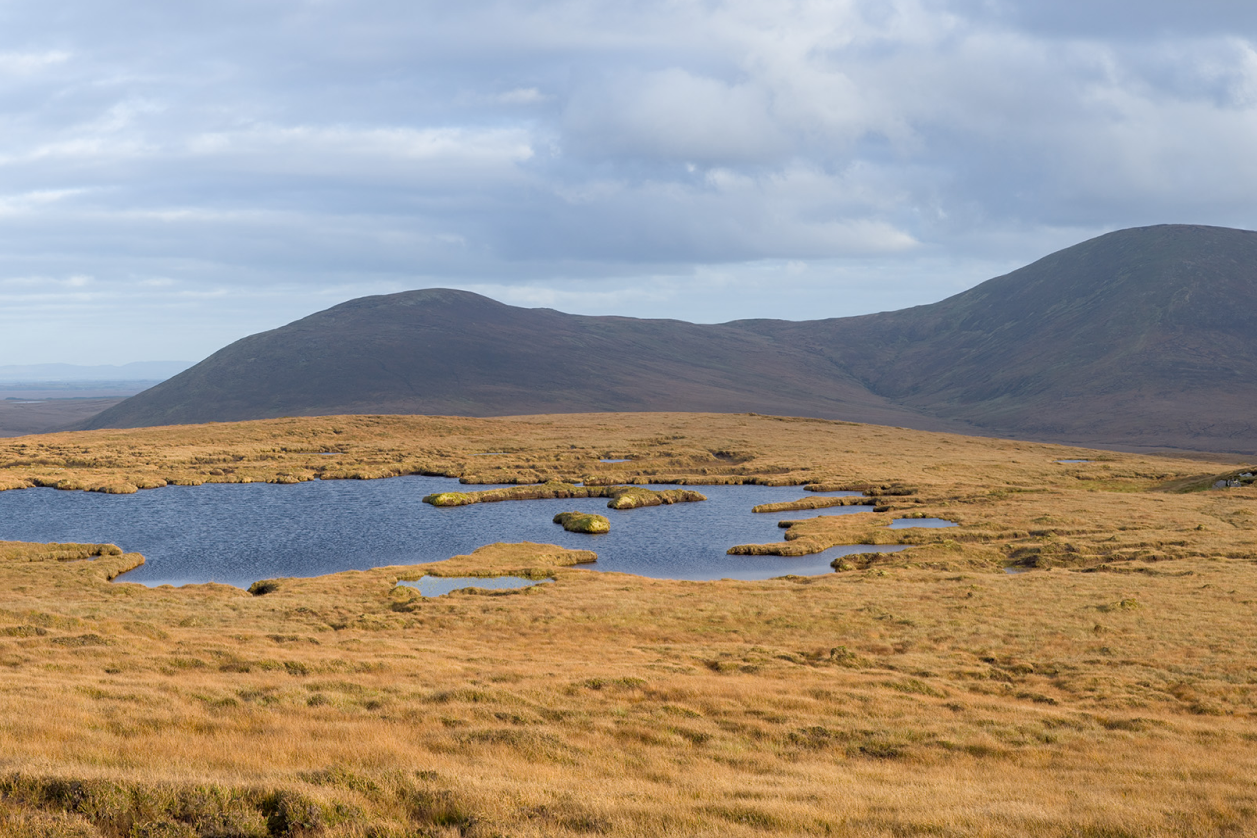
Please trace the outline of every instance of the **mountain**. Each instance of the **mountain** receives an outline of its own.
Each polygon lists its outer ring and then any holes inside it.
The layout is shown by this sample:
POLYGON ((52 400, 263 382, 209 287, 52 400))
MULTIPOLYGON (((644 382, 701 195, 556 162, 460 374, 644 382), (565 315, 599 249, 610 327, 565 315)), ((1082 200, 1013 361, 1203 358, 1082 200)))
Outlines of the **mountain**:
POLYGON ((518 309, 466 291, 432 289, 352 300, 280 328, 238 340, 191 369, 98 415, 88 427, 124 427, 342 413, 417 413, 478 416, 558 412, 648 411, 743 412, 845 416, 861 421, 945 429, 951 424, 896 405, 873 393, 827 359, 735 327, 698 325, 680 321, 570 315, 547 309, 518 309))
POLYGON ((1103 445, 1160 446, 1250 452, 1257 441, 1257 232, 1198 226, 1165 225, 1119 231, 1077 245, 938 303, 882 314, 812 321, 749 320, 717 325, 612 317, 588 317, 509 306, 466 292, 437 289, 353 300, 278 329, 239 340, 191 369, 96 416, 89 427, 123 427, 298 415, 372 412, 485 415, 561 412, 661 410, 776 413, 1103 445))
POLYGON ((868 316, 807 322, 749 321, 731 325, 820 354, 856 376, 871 391, 895 403, 994 432, 1044 439, 1248 451, 1257 449, 1257 233, 1216 227, 1164 225, 1113 232, 1061 251, 936 304, 868 316))

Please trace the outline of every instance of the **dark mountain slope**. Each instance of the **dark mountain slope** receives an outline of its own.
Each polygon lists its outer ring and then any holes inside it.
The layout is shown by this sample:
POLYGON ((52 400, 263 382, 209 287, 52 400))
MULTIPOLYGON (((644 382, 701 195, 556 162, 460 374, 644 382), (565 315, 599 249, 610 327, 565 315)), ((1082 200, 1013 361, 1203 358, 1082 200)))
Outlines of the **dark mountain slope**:
POLYGON ((794 346, 804 346, 856 374, 872 391, 898 403, 997 432, 1084 441, 1212 446, 1222 450, 1252 450, 1257 438, 1257 233, 1213 227, 1169 225, 1113 232, 1059 252, 934 305, 868 316, 801 323, 751 320, 734 325, 794 346))
POLYGON ((124 427, 338 413, 400 413, 500 415, 529 413, 668 410, 730 412, 747 411, 848 417, 855 420, 945 429, 949 424, 894 405, 873 394, 826 359, 738 329, 663 320, 577 316, 544 309, 517 309, 468 292, 435 289, 353 300, 280 328, 237 341, 189 370, 94 417, 87 427, 124 427))
POLYGON ((1064 250, 936 304, 869 316, 802 322, 758 320, 707 326, 676 321, 566 315, 552 310, 514 308, 463 291, 429 290, 355 300, 230 345, 195 367, 96 416, 89 427, 119 427, 333 413, 407 413, 489 415, 556 412, 663 410, 778 413, 1114 446, 1160 446, 1252 453, 1257 445, 1257 233, 1199 226, 1160 226, 1115 232, 1064 250))

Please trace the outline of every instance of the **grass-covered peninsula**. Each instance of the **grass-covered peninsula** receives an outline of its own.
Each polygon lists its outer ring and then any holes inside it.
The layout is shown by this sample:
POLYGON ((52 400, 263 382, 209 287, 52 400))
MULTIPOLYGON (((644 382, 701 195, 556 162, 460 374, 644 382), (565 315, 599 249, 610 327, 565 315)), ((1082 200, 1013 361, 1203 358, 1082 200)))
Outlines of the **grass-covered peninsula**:
POLYGON ((849 557, 832 575, 753 582, 665 582, 580 568, 593 555, 544 545, 495 545, 442 563, 258 583, 252 593, 216 584, 151 589, 110 580, 143 559, 106 545, 0 545, 0 834, 39 836, 767 835, 1124 836, 1241 835, 1257 830, 1257 668, 1257 487, 1226 476, 1250 473, 1246 464, 1222 459, 1155 457, 764 416, 632 414, 485 420, 347 417, 56 435, 0 441, 0 483, 130 491, 173 482, 363 478, 415 472, 450 474, 474 483, 766 482, 878 487, 878 511, 833 516, 802 510, 782 544, 858 543, 909 548, 849 557), (426 575, 552 578, 554 583, 508 592, 459 592, 431 600, 396 582, 426 575), (956 520, 957 528, 889 530, 890 519, 919 514, 956 520))

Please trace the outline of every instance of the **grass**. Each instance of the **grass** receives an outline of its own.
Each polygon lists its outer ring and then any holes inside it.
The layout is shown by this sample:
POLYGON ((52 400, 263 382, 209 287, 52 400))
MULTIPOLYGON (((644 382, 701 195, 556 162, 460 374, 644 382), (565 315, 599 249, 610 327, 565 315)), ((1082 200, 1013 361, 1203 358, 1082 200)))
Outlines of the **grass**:
POLYGON ((874 505, 868 498, 839 497, 812 497, 797 500, 756 505, 751 511, 755 513, 773 513, 787 511, 797 511, 858 505, 874 505))
POLYGON ((488 483, 509 475, 606 478, 606 486, 653 479, 900 485, 878 499, 889 511, 806 518, 789 525, 786 542, 910 545, 904 552, 845 556, 847 570, 819 577, 749 582, 670 582, 580 569, 592 554, 543 545, 496 545, 440 563, 259 583, 254 594, 218 584, 156 589, 107 581, 143 558, 99 545, 0 545, 0 835, 320 835, 967 835, 1122 836, 1241 835, 1257 831, 1257 669, 1257 487, 1166 493, 1173 482, 1235 472, 1234 461, 1162 458, 767 417, 655 415, 478 420, 338 418, 24 438, 0 444, 0 480, 36 482, 64 474, 83 485, 147 477, 180 480, 305 476, 305 464, 328 477, 423 466, 488 483), (431 600, 395 582, 424 575, 553 578, 555 583, 512 591, 464 591, 431 600), (949 518, 961 526, 945 530, 888 530, 890 519, 915 514, 949 518), (309 451, 324 437, 346 462, 330 465, 309 451), (631 464, 594 463, 606 451, 633 454, 631 464), (1098 462, 1060 466, 1055 459, 1086 457, 1098 462), (507 451, 490 464, 475 451, 507 451))
POLYGON ((593 534, 606 533, 610 531, 609 519, 604 516, 575 511, 556 514, 552 522, 562 525, 566 531, 593 534))
POLYGON ((607 507, 622 510, 679 503, 704 501, 707 497, 693 490, 655 490, 638 486, 608 485, 577 485, 560 481, 551 480, 543 483, 469 492, 441 492, 429 494, 423 498, 424 502, 439 507, 453 507, 492 502, 564 498, 610 498, 607 507))

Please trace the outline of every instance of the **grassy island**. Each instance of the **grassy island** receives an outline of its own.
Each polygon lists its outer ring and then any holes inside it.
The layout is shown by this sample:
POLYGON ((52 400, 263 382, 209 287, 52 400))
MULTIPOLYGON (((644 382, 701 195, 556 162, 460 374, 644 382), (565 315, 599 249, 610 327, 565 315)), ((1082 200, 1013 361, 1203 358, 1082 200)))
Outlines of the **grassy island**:
POLYGON ((869 498, 853 497, 812 497, 797 500, 757 505, 752 508, 753 513, 770 513, 819 509, 848 506, 875 506, 877 502, 869 498))
POLYGON ((580 486, 558 481, 552 481, 541 484, 526 485, 472 492, 444 492, 431 494, 423 498, 423 502, 440 507, 452 507, 483 503, 525 500, 575 498, 609 498, 608 507, 620 510, 679 503, 705 501, 706 497, 698 492, 690 490, 654 490, 639 486, 606 486, 600 485, 580 486))
POLYGON ((150 588, 111 580, 144 560, 108 545, 0 544, 0 835, 93 838, 248 836, 716 836, 1234 836, 1257 833, 1257 629, 1257 487, 1242 480, 1253 464, 1222 457, 1128 454, 840 423, 753 416, 623 414, 492 419, 340 417, 0 439, 0 485, 73 488, 213 481, 340 479, 435 472, 481 484, 776 483, 909 488, 876 496, 888 511, 792 520, 782 545, 866 544, 907 549, 847 556, 837 573, 754 582, 657 580, 581 569, 595 554, 539 544, 492 545, 442 562, 260 583, 253 593, 218 584, 150 588), (466 590, 430 599, 396 582, 429 575, 552 578, 553 583, 509 591, 466 590), (956 520, 956 528, 889 530, 890 519, 914 515, 956 520), (599 463, 608 450, 632 455, 630 463, 599 463))
POLYGON ((600 534, 610 532, 610 521, 604 516, 578 512, 570 512, 560 513, 554 517, 553 522, 562 525, 567 531, 577 533, 600 534))

